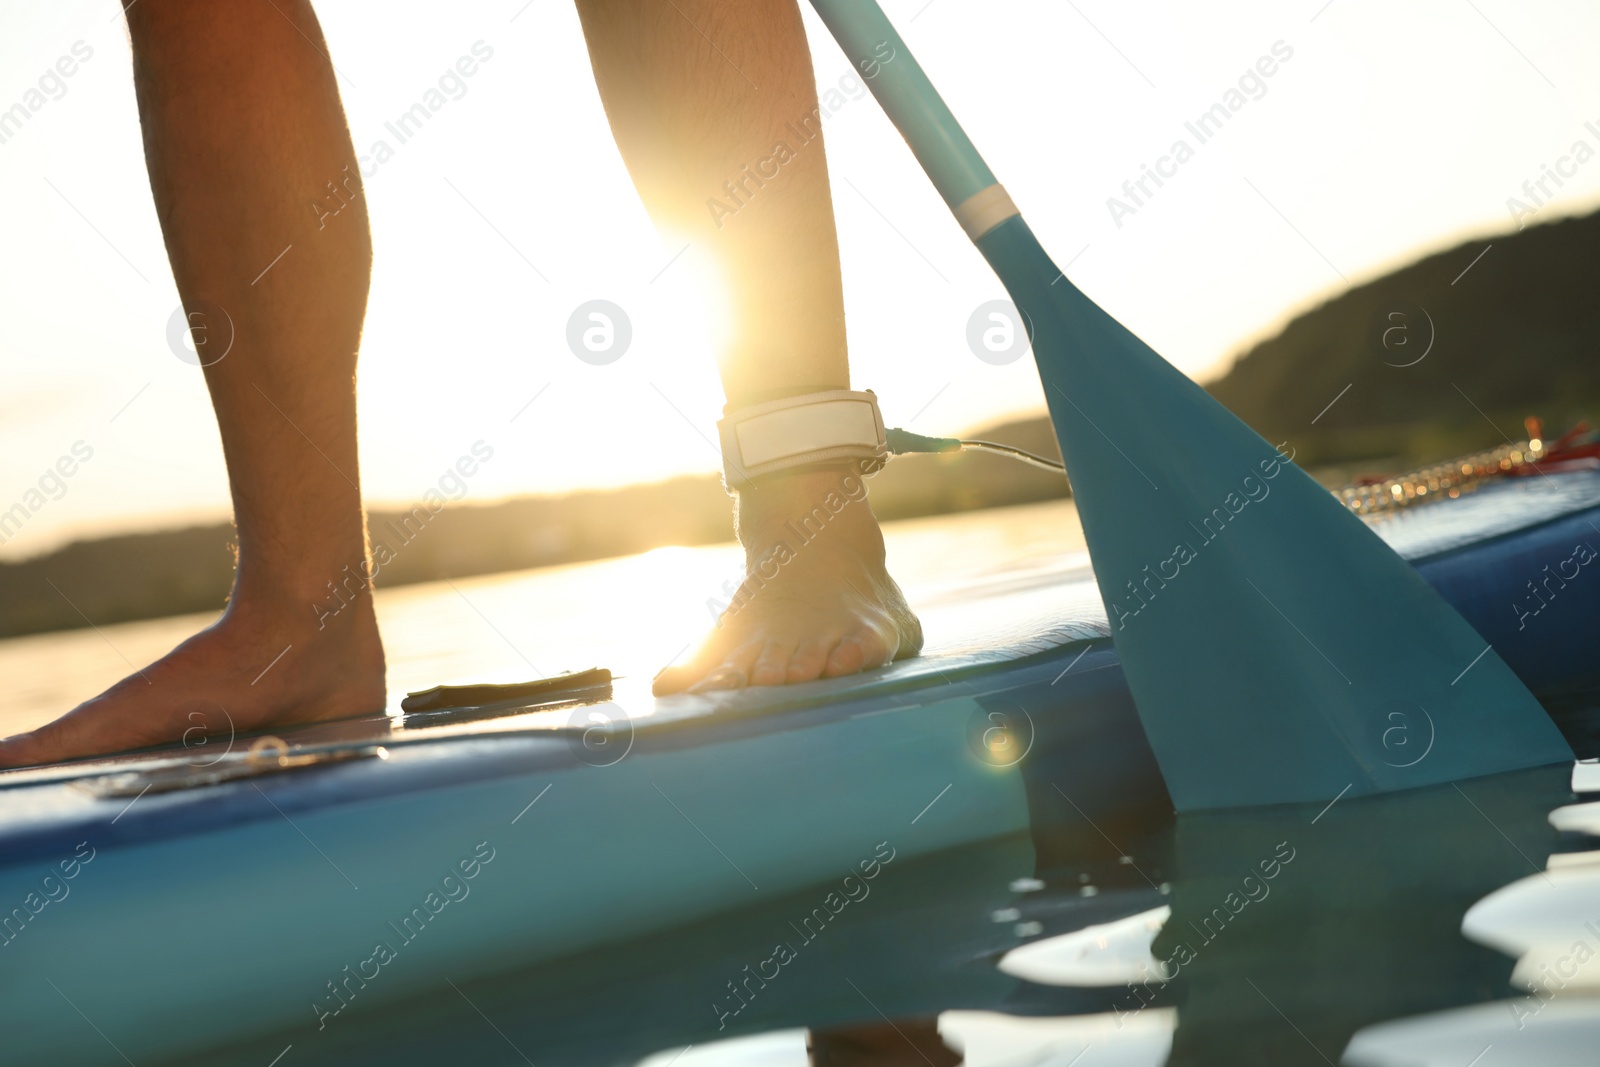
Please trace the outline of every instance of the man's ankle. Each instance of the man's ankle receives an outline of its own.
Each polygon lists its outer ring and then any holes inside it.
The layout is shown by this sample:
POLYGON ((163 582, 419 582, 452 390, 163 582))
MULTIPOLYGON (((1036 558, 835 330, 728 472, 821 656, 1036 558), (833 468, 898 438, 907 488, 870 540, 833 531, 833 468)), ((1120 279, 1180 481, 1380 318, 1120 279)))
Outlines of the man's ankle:
POLYGON ((870 506, 865 481, 852 465, 792 472, 768 476, 739 493, 737 508, 739 536, 746 549, 757 549, 780 541, 808 543, 829 529, 876 530, 877 524, 870 506))
POLYGON ((329 564, 323 567, 298 567, 292 572, 263 573, 241 565, 230 598, 230 612, 244 621, 266 625, 314 623, 333 615, 351 614, 362 615, 370 614, 375 575, 370 564, 359 556, 336 566, 329 564))

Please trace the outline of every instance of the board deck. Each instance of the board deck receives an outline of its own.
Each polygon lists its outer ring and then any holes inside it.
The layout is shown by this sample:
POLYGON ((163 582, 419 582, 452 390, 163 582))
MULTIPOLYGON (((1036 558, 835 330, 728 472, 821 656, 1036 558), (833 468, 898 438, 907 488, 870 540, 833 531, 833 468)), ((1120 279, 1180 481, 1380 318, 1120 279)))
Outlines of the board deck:
MULTIPOLYGON (((656 728, 734 714, 743 716, 826 705, 847 694, 852 698, 897 693, 972 675, 1112 634, 1085 554, 1073 554, 1050 568, 947 589, 917 610, 931 623, 925 655, 856 677, 734 693, 650 698, 636 680, 612 681, 602 668, 544 680, 539 694, 472 704, 382 714, 240 734, 228 745, 230 757, 264 734, 280 737, 296 752, 588 728, 593 725, 577 708, 608 704, 612 715, 636 726, 656 728), (618 692, 626 692, 627 708, 611 703, 618 692)), ((1496 482, 1457 499, 1371 516, 1366 520, 1395 550, 1425 574, 1536 691, 1580 679, 1583 656, 1600 628, 1577 610, 1587 603, 1581 594, 1553 602, 1531 634, 1513 605, 1534 602, 1526 583, 1545 576, 1544 567, 1566 560, 1577 543, 1588 539, 1600 551, 1600 471, 1496 482)), ((176 745, 19 770, 0 770, 0 789, 133 771, 179 762, 199 768, 216 757, 209 752, 176 745)))

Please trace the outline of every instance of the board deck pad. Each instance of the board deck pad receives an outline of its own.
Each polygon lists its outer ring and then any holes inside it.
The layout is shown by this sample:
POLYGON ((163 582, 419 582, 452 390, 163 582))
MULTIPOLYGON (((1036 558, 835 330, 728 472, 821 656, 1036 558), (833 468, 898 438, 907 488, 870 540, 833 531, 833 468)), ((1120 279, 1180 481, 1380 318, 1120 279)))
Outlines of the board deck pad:
POLYGON ((575 693, 609 693, 612 677, 611 671, 603 668, 592 668, 587 670, 562 674, 530 682, 505 684, 440 685, 423 691, 408 693, 401 703, 402 711, 415 715, 459 709, 481 708, 514 702, 541 703, 549 699, 561 699, 575 693))

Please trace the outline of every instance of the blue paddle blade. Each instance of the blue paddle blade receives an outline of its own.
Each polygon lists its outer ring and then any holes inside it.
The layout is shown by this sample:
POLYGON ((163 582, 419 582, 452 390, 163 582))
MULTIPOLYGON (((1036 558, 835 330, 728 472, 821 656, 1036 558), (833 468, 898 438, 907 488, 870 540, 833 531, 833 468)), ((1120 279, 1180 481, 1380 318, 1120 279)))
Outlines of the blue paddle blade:
POLYGON ((1179 811, 1309 801, 1416 787, 1572 759, 1567 743, 1538 703, 1481 637, 1370 529, 1292 462, 1292 448, 1266 442, 1065 279, 1020 217, 1012 217, 976 242, 1032 328, 1033 349, 1114 637, 1140 716, 1179 811))
POLYGON ((1281 454, 1072 285, 1050 260, 874 0, 811 0, 1028 321, 1034 353, 1124 671, 1175 804, 1180 811, 1303 802, 1417 787, 1571 759, 1571 750, 1542 708, 1481 637, 1363 523, 1281 454))

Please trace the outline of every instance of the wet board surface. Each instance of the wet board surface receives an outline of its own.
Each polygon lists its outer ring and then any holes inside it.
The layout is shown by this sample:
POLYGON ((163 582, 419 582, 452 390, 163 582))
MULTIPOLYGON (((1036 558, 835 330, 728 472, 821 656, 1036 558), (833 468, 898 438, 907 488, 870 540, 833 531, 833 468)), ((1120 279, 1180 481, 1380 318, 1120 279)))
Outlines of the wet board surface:
MULTIPOLYGON (((843 700, 900 699, 931 686, 1001 672, 1037 657, 1109 637, 1111 632, 1085 553, 1075 553, 1050 566, 989 581, 956 584, 915 605, 926 624, 928 643, 924 656, 851 678, 713 694, 651 698, 641 680, 612 680, 603 667, 545 679, 538 694, 456 706, 292 726, 100 758, 0 772, 0 789, 181 765, 200 771, 243 755, 252 741, 266 735, 282 740, 293 754, 533 733, 580 736, 597 728, 665 729, 825 707, 843 700), (625 705, 613 698, 626 691, 625 705)), ((1582 681, 1580 656, 1600 638, 1600 622, 1580 610, 1597 602, 1586 589, 1546 605, 1532 599, 1528 586, 1586 541, 1600 551, 1600 471, 1496 481, 1458 498, 1370 516, 1366 521, 1387 542, 1422 571, 1535 690, 1582 681), (1551 609, 1531 636, 1513 606, 1522 602, 1551 609)))

